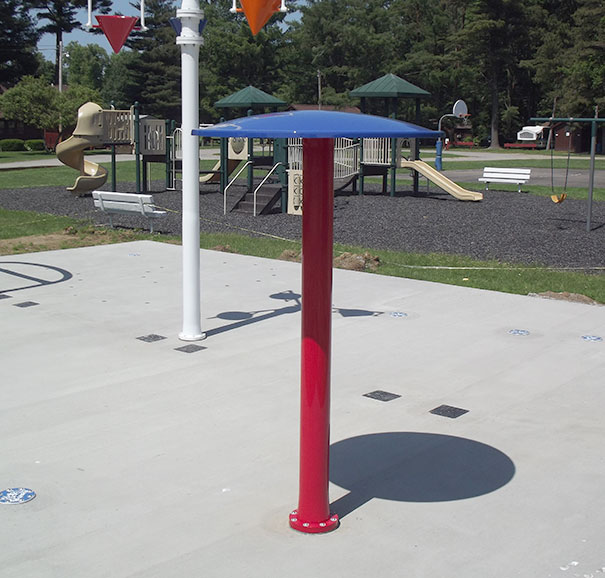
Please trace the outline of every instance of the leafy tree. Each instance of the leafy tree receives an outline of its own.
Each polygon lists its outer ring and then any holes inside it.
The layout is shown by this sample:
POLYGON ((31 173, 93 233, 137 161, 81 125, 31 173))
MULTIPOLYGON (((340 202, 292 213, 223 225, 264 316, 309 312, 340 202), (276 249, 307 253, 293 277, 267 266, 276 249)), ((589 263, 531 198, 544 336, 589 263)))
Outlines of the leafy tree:
POLYGON ((0 109, 6 119, 17 120, 41 129, 57 131, 59 126, 70 127, 76 124, 78 108, 86 102, 97 100, 99 96, 97 92, 81 86, 75 86, 59 94, 57 89, 50 87, 43 79, 26 76, 20 83, 5 92, 0 98, 0 109))
POLYGON ((136 80, 134 71, 140 57, 139 53, 127 50, 123 50, 116 54, 111 54, 109 58, 109 62, 106 68, 103 80, 103 84, 100 91, 103 105, 108 108, 112 101, 116 109, 129 109, 135 101, 140 100, 141 94, 141 88, 136 80))
POLYGON ((149 30, 145 32, 135 32, 126 44, 134 50, 138 56, 130 61, 133 77, 140 89, 137 97, 144 113, 168 119, 180 119, 181 98, 180 93, 180 50, 176 43, 176 35, 168 20, 175 16, 174 0, 148 0, 145 5, 146 9, 146 25, 149 30))
POLYGON ((576 0, 577 7, 573 14, 573 26, 570 33, 571 41, 563 56, 564 69, 566 73, 562 83, 563 97, 561 103, 561 113, 578 116, 584 115, 592 116, 594 112, 593 108, 595 104, 605 108, 605 6, 600 0, 576 0))
POLYGON ((0 21, 2 25, 0 29, 0 84, 10 86, 18 82, 23 75, 35 74, 38 68, 36 45, 39 35, 29 14, 28 3, 21 0, 0 0, 0 21))
MULTIPOLYGON (((58 70, 60 58, 60 49, 63 39, 63 34, 69 33, 77 29, 83 29, 83 24, 76 17, 77 11, 87 7, 87 0, 28 0, 36 12, 39 20, 45 20, 49 22, 39 28, 39 33, 49 33, 55 36, 56 40, 55 79, 55 84, 58 84, 58 70)), ((112 4, 112 0, 93 0, 93 11, 100 13, 107 13, 110 9, 112 4)))
POLYGON ((514 104, 514 89, 519 77, 519 63, 524 56, 523 49, 530 35, 527 26, 527 20, 523 3, 519 0, 475 0, 469 7, 465 26, 457 36, 456 40, 461 47, 465 67, 468 73, 466 90, 479 96, 479 108, 489 112, 489 120, 484 117, 484 121, 489 127, 491 143, 489 148, 499 148, 500 113, 503 99, 508 107, 514 104))
POLYGON ((65 48, 66 52, 69 56, 67 59, 67 83, 70 85, 78 85, 85 86, 91 89, 99 91, 103 88, 104 75, 110 61, 109 55, 103 48, 95 44, 91 44, 83 46, 76 42, 71 42, 65 48))
POLYGON ((391 71, 396 58, 396 43, 393 23, 395 12, 390 9, 392 2, 385 0, 311 0, 300 7, 302 15, 300 24, 293 26, 293 43, 295 48, 289 52, 290 61, 287 65, 289 70, 296 74, 296 85, 291 84, 294 99, 309 102, 317 102, 317 70, 321 72, 328 93, 344 93, 391 71))
MULTIPOLYGON (((205 121, 216 120, 225 112, 214 109, 214 102, 249 85, 253 85, 262 90, 283 98, 279 93, 283 86, 282 68, 284 43, 286 34, 278 23, 283 17, 277 15, 254 37, 241 14, 233 14, 228 11, 231 6, 230 0, 204 1, 204 9, 208 22, 204 30, 204 42, 200 51, 200 78, 201 118, 205 121)), ((289 81, 296 82, 296 78, 289 81)))

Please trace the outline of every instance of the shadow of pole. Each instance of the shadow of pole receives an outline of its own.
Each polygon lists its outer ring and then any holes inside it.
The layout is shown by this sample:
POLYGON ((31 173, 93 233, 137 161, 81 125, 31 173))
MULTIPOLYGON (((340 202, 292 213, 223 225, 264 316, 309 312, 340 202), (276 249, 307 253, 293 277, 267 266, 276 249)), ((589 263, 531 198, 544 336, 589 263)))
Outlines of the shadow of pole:
MULTIPOLYGON (((205 331, 207 337, 214 336, 273 318, 288 314, 297 313, 301 311, 301 295, 290 290, 273 294, 269 298, 287 301, 294 301, 293 305, 285 307, 268 310, 248 311, 228 311, 217 314, 215 318, 232 321, 234 322, 223 326, 211 329, 205 331)), ((378 316, 384 313, 360 309, 347 309, 334 307, 333 312, 338 313, 343 317, 357 317, 378 316)))
POLYGON ((515 474, 515 466, 511 459, 496 448, 470 439, 438 434, 411 432, 390 432, 364 435, 343 440, 332 444, 330 455, 330 480, 338 486, 348 489, 349 493, 332 503, 331 510, 342 518, 360 507, 373 498, 407 502, 435 502, 460 500, 480 496, 497 490, 507 484, 515 474))

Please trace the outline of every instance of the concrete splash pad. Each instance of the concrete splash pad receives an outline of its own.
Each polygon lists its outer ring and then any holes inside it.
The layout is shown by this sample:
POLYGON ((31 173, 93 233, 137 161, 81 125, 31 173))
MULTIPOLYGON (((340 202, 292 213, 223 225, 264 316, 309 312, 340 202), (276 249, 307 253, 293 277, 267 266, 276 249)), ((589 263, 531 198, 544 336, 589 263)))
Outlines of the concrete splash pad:
POLYGON ((605 567, 602 481, 605 469, 602 457, 605 347, 605 308, 338 270, 334 272, 331 502, 342 526, 326 536, 303 536, 288 528, 288 515, 297 493, 300 332, 300 265, 202 250, 202 311, 207 340, 190 345, 177 340, 180 315, 180 247, 150 242, 0 257, 0 316, 3 330, 0 488, 28 487, 37 497, 26 504, 0 506, 3 547, 0 557, 1 577, 92 577, 350 575, 485 577, 600 575, 605 567))

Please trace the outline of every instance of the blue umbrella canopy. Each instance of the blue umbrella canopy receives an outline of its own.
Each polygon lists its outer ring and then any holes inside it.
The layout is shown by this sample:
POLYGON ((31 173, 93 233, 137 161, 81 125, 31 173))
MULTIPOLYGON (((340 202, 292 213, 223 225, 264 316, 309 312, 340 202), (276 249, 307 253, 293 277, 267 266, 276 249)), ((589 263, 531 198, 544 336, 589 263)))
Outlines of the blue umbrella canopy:
POLYGON ((378 116, 331 111, 308 110, 304 111, 291 111, 244 117, 228 121, 205 128, 196 129, 192 131, 194 135, 220 137, 277 138, 332 138, 341 137, 356 138, 361 137, 396 138, 421 138, 438 139, 444 133, 431 130, 409 123, 378 116))

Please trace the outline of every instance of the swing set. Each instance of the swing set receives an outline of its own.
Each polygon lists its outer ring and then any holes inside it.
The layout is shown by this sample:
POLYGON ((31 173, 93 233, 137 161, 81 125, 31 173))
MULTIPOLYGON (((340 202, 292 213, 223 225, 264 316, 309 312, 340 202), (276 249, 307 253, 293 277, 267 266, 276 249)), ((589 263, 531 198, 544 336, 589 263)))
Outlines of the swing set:
MULTIPOLYGON (((570 161, 572 137, 571 126, 566 126, 565 133, 568 140, 567 158, 563 192, 558 194, 555 193, 554 180, 554 142, 550 149, 551 186, 551 199, 554 203, 559 204, 563 202, 567 197, 567 190, 570 161)), ((551 126, 550 128, 551 132, 555 129, 551 126)))
MULTIPOLYGON (((595 109, 595 114, 593 118, 579 118, 569 117, 565 118, 545 117, 534 117, 529 120, 539 122, 547 122, 552 123, 557 122, 561 122, 569 124, 576 123, 591 123, 591 128, 590 164, 589 173, 589 182, 587 214, 586 231, 590 232, 592 228, 591 222, 592 216, 593 193, 594 185, 595 164, 597 137, 597 126, 601 123, 605 123, 605 118, 598 117, 598 105, 595 109)), ((567 178, 569 167, 569 159, 570 155, 568 151, 567 168, 565 182, 565 190, 563 194, 550 196, 555 203, 560 203, 566 198, 567 178)), ((551 161, 551 168, 554 163, 551 161)), ((552 160, 552 148, 551 150, 551 158, 552 160)))

